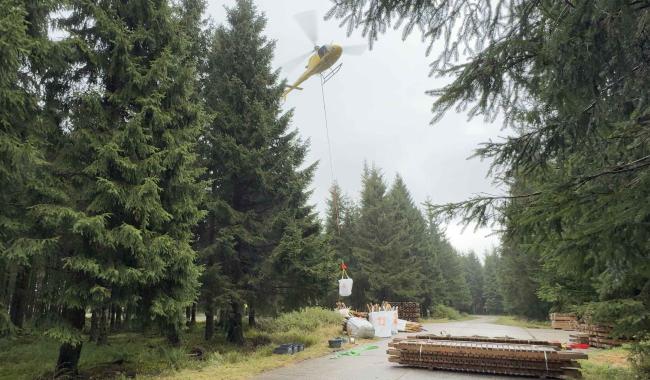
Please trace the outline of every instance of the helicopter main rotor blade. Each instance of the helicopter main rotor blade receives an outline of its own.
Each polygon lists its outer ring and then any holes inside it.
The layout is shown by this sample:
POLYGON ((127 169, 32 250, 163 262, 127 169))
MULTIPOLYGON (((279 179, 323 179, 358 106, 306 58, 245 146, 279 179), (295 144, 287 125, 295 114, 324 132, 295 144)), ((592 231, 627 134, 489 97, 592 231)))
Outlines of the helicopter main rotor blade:
POLYGON ((316 12, 315 10, 307 10, 309 11, 302 12, 293 16, 302 29, 305 34, 309 39, 313 46, 317 46, 318 36, 318 22, 316 12))
POLYGON ((288 61, 281 65, 282 69, 287 70, 285 71, 290 71, 294 69, 300 64, 304 62, 306 62, 306 58, 310 56, 314 52, 311 50, 295 58, 288 61))
POLYGON ((364 53, 368 48, 369 47, 365 44, 362 44, 358 45, 345 45, 341 46, 343 51, 343 53, 353 55, 360 55, 364 53))

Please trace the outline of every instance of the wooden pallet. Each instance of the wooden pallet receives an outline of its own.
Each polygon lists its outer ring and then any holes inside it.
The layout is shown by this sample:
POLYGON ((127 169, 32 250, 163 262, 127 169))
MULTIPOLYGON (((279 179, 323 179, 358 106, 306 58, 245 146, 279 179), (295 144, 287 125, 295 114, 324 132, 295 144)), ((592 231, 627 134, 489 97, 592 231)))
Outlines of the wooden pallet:
MULTIPOLYGON (((505 343, 536 345, 545 345, 560 348, 562 343, 556 342, 551 342, 540 340, 519 339, 507 337, 493 337, 471 336, 443 336, 432 334, 419 334, 415 335, 410 335, 405 339, 419 339, 442 340, 456 341, 475 342, 505 343)), ((394 341, 404 340, 401 338, 395 338, 394 341)))
POLYGON ((586 359, 587 355, 581 352, 561 351, 557 345, 546 345, 544 341, 534 341, 505 338, 465 337, 444 337, 426 334, 420 334, 406 338, 396 339, 389 343, 389 361, 403 365, 425 368, 507 375, 532 376, 563 379, 580 377, 579 365, 576 359, 586 359))

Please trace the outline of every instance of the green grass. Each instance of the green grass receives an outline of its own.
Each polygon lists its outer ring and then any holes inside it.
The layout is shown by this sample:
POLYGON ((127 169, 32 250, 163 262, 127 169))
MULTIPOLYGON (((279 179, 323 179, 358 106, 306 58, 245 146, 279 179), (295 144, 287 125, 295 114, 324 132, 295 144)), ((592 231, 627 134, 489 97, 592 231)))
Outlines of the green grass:
POLYGON ((582 367, 582 372, 584 380, 608 380, 612 379, 621 380, 629 380, 638 379, 634 375, 627 359, 629 355, 629 348, 620 347, 619 348, 600 350, 589 350, 589 360, 579 360, 582 367))
MULTIPOLYGON (((231 379, 248 378, 259 372, 311 357, 322 355, 327 352, 327 339, 340 334, 341 318, 336 312, 318 308, 309 308, 302 311, 285 314, 274 320, 261 318, 258 328, 247 329, 245 333, 247 340, 244 348, 227 344, 221 335, 211 342, 205 342, 202 337, 204 324, 200 323, 183 335, 183 346, 178 348, 169 347, 163 337, 131 333, 112 334, 107 345, 99 346, 93 343, 84 342, 79 365, 82 375, 104 378, 116 378, 136 375, 140 378, 202 378, 218 378, 231 379), (297 355, 273 355, 272 350, 277 344, 289 342, 302 343, 308 348, 297 355), (200 361, 191 358, 188 354, 191 349, 199 346, 206 352, 205 359, 200 361)), ((0 380, 47 378, 51 373, 57 357, 59 344, 54 340, 33 334, 24 334, 13 338, 0 340, 0 380)))
POLYGON ((551 328, 551 324, 547 321, 543 321, 531 320, 525 318, 514 316, 499 316, 493 323, 501 325, 513 326, 517 327, 530 328, 551 328))
POLYGON ((452 319, 450 318, 426 318, 420 319, 420 323, 444 323, 460 321, 472 320, 477 318, 477 316, 463 313, 461 315, 457 317, 452 319))

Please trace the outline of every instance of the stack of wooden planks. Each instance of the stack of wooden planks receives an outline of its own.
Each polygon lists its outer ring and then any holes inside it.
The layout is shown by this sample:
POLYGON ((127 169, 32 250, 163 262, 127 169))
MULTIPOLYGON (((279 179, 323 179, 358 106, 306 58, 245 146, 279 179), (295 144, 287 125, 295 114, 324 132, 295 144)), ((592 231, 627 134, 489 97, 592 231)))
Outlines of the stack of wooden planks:
POLYGON ((550 313, 551 326, 553 329, 572 330, 576 330, 578 326, 578 321, 576 315, 573 313, 550 313))
POLYGON ((594 324, 583 322, 578 325, 578 331, 584 334, 588 335, 588 342, 590 346, 600 348, 611 348, 619 346, 629 341, 625 339, 621 339, 613 338, 612 335, 613 325, 594 324))
POLYGON ((569 339, 571 343, 585 344, 589 344, 589 339, 590 337, 588 333, 574 332, 576 333, 572 333, 569 335, 569 339))
POLYGON ((421 324, 417 322, 406 321, 406 326, 405 331, 408 332, 419 332, 423 329, 421 324))
POLYGON ((398 318, 414 322, 418 322, 420 317, 420 307, 419 303, 415 302, 390 302, 391 305, 398 307, 398 318))
POLYGON ((567 351, 560 351, 558 344, 541 341, 520 340, 507 338, 464 337, 438 336, 423 334, 402 338, 395 338, 388 346, 389 361, 403 365, 424 368, 505 375, 530 376, 563 379, 581 378, 577 359, 586 359, 587 355, 583 353, 567 351))

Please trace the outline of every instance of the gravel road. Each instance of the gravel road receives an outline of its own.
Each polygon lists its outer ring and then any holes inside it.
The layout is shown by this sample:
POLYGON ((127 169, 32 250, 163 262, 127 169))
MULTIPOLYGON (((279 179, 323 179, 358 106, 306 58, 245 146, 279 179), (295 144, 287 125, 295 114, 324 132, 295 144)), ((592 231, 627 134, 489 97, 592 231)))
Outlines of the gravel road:
MULTIPOLYGON (((357 357, 342 357, 334 360, 329 356, 308 360, 264 373, 254 379, 261 380, 313 379, 344 380, 421 380, 425 379, 452 380, 512 380, 513 377, 479 375, 403 367, 387 361, 386 349, 390 339, 384 339, 375 343, 380 349, 366 351, 357 357)), ((477 335, 495 337, 509 336, 514 338, 529 339, 554 340, 568 342, 569 332, 565 331, 548 329, 530 329, 518 327, 497 325, 493 323, 496 317, 486 316, 481 316, 472 320, 447 323, 429 324, 424 325, 428 332, 437 334, 441 332, 453 335, 477 335)), ((408 335, 404 332, 401 336, 408 335)))

